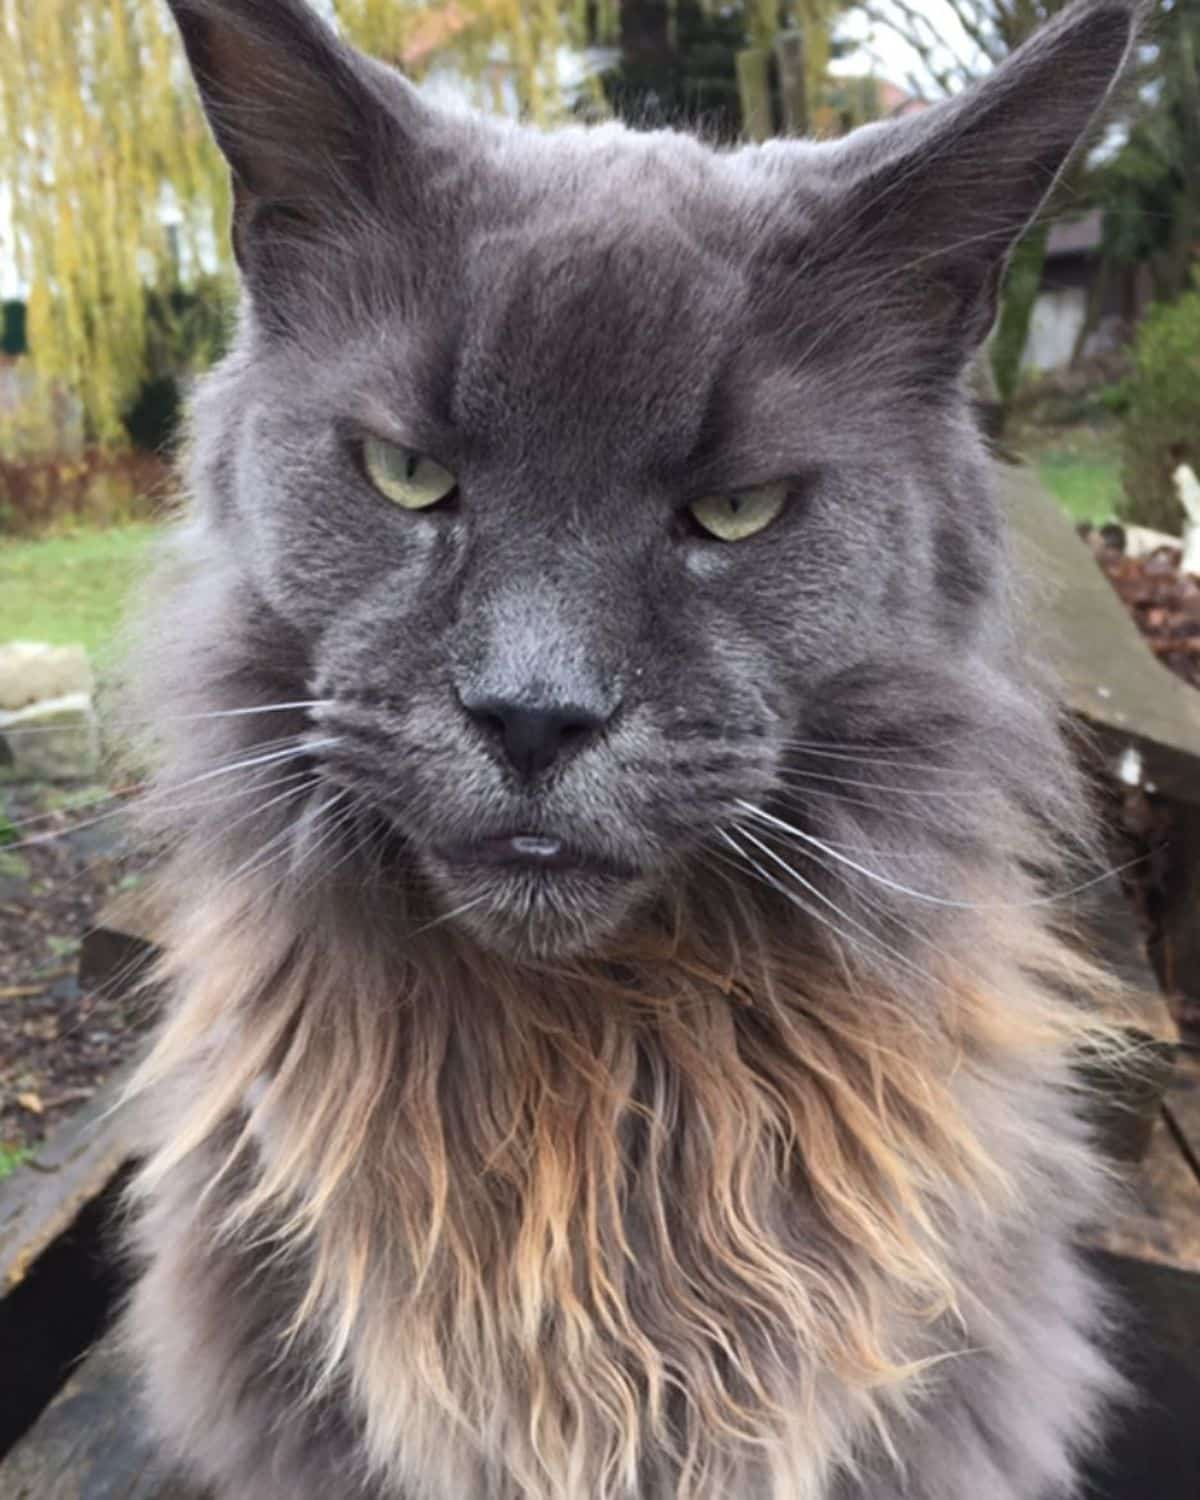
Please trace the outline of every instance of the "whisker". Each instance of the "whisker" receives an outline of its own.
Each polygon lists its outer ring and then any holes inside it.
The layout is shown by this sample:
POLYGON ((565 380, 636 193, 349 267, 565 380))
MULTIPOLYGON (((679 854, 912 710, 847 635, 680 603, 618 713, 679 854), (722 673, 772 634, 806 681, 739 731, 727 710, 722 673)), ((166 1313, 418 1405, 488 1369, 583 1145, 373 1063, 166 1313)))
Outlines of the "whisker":
POLYGON ((908 753, 902 749, 891 752, 885 747, 868 746, 857 752, 852 747, 824 748, 805 742, 785 740, 780 742, 783 748, 800 752, 803 756, 849 762, 858 766, 875 765, 889 769, 901 769, 962 778, 966 780, 979 781, 985 779, 981 773, 968 767, 947 767, 928 762, 893 759, 889 757, 908 753))
POLYGON ((441 925, 449 922, 485 903, 488 898, 483 894, 447 912, 442 913, 436 918, 416 929, 408 935, 410 940, 422 935, 441 925))
POLYGON ((821 782, 877 791, 887 795, 912 795, 939 800, 955 800, 962 801, 966 798, 976 800, 993 789, 984 785, 973 790, 900 786, 857 778, 844 777, 832 773, 809 771, 794 767, 785 767, 780 774, 784 779, 821 782))
MULTIPOLYGON (((108 790, 102 795, 75 801, 64 807, 52 809, 17 820, 6 819, 8 827, 19 830, 103 805, 116 799, 137 796, 149 799, 161 796, 174 797, 194 784, 194 779, 188 779, 176 785, 156 786, 151 777, 142 781, 132 782, 108 790)), ((298 743, 301 735, 289 735, 261 742, 250 747, 256 752, 298 743)), ((239 769, 243 764, 247 747, 242 747, 235 752, 236 762, 218 761, 218 768, 227 765, 232 769, 239 769)))
MULTIPOLYGON (((789 792, 807 798, 818 798, 834 802, 840 806, 861 808, 878 814, 880 810, 879 802, 841 792, 830 790, 823 790, 815 786, 797 784, 789 787, 789 792)), ((916 823, 927 827, 929 822, 928 815, 904 806, 889 806, 887 810, 887 818, 916 823)))
MULTIPOLYGON (((186 808, 188 803, 175 804, 175 799, 184 791, 217 778, 264 765, 275 764, 290 758, 301 758, 312 750, 339 743, 339 736, 292 746, 284 750, 248 758, 204 772, 177 785, 154 786, 141 794, 147 800, 161 799, 186 808)), ((7 850, 14 851, 55 842, 116 817, 128 810, 124 800, 121 806, 80 822, 73 823, 71 827, 31 836, 3 846, 7 850)), ((119 794, 113 794, 90 805, 100 805, 119 794)), ((120 794, 125 800, 139 789, 120 794)), ((39 822, 54 814, 37 817, 39 822)))
MULTIPOLYGON (((784 737, 779 742, 782 746, 816 755, 844 756, 856 759, 867 753, 885 757, 912 754, 915 747, 911 745, 890 746, 873 741, 834 740, 828 739, 815 740, 796 737, 784 737)), ((945 736, 923 743, 930 749, 961 745, 978 739, 980 731, 976 729, 964 729, 960 734, 945 736)))
MULTIPOLYGON (((739 825, 738 831, 794 879, 811 895, 864 935, 877 957, 883 955, 900 964, 915 977, 944 989, 950 988, 945 983, 913 962, 911 958, 889 944, 870 928, 841 908, 759 839, 743 825, 739 825)), ((844 941, 853 945, 856 940, 849 937, 827 918, 823 918, 780 882, 775 881, 767 874, 768 881, 775 884, 782 893, 810 914, 834 929, 844 941)))
MULTIPOLYGON (((285 703, 175 715, 158 715, 143 721, 125 721, 135 728, 152 728, 156 725, 198 722, 330 707, 335 703, 333 699, 301 700, 285 703)), ((33 736, 69 732, 73 725, 22 725, 0 726, 0 737, 33 736)))
MULTIPOLYGON (((207 840, 194 852, 203 853, 220 841, 228 831, 256 816, 288 795, 293 795, 304 788, 293 788, 293 791, 272 799, 265 804, 257 803, 247 811, 223 826, 220 833, 207 840)), ((248 797, 269 791, 275 788, 311 778, 311 771, 302 770, 237 791, 235 796, 248 797)), ((64 888, 92 874, 113 855, 102 853, 94 858, 89 859, 58 882, 64 888)), ((227 805, 229 793, 218 793, 213 795, 188 800, 175 806, 177 810, 191 812, 218 805, 227 805)), ((135 846, 129 853, 137 854, 139 869, 151 869, 160 864, 174 852, 173 847, 164 849, 153 855, 135 846)), ((63 837, 68 838, 75 828, 62 830, 63 837)))
POLYGON ((738 805, 753 816, 825 853, 831 858, 859 874, 896 893, 940 907, 972 911, 997 910, 1022 910, 1050 905, 1072 898, 1145 861, 1149 856, 1139 855, 1063 891, 1015 902, 978 903, 938 896, 909 887, 863 865, 812 835, 795 828, 752 804, 738 799, 738 805))

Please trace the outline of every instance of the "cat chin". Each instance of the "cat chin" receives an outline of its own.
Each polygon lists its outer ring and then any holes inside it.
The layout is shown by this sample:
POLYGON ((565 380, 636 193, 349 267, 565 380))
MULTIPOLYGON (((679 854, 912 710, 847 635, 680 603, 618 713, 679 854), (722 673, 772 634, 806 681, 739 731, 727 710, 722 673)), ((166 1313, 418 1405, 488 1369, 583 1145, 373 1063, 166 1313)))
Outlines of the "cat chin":
POLYGON ((569 959, 597 953, 618 932, 647 894, 646 881, 593 874, 551 872, 461 872, 437 863, 429 870, 443 910, 441 920, 468 933, 483 947, 502 956, 526 962, 569 959))

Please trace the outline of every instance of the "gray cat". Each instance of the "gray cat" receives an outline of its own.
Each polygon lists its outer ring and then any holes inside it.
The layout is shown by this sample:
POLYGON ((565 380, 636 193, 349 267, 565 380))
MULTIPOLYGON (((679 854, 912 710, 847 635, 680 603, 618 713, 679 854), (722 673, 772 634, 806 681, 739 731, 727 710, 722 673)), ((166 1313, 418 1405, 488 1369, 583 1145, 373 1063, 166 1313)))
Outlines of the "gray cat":
POLYGON ((230 1500, 1037 1500, 1065 1494, 1120 1385, 1106 1355, 1102 1298, 1071 1244, 1105 1199, 1074 1062, 1114 1033, 1071 997, 1105 986, 1054 928, 1055 901, 1089 835, 1070 761, 1017 642, 1002 530, 964 376, 992 321, 1005 257, 1107 95, 1130 48, 1134 8, 1120 0, 1076 4, 977 89, 925 113, 826 144, 783 141, 721 153, 679 133, 532 129, 430 107, 398 75, 343 46, 299 0, 173 0, 213 131, 232 168, 243 301, 235 347, 196 395, 187 509, 156 580, 135 708, 163 765, 145 823, 166 852, 165 1018, 138 1081, 151 1148, 134 1193, 140 1276, 126 1326, 164 1449, 230 1500))

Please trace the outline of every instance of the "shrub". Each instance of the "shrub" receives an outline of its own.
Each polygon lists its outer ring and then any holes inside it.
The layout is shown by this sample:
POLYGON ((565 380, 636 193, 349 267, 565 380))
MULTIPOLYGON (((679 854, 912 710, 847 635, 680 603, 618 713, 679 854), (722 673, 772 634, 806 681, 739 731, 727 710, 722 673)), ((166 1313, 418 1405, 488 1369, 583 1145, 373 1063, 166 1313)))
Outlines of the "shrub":
POLYGON ((33 535, 76 522, 105 526, 152 518, 163 508, 170 491, 168 470, 160 456, 132 450, 109 452, 93 447, 68 456, 7 458, 0 445, 0 547, 7 536, 33 535))
POLYGON ((1171 475, 1183 461, 1200 471, 1200 286, 1171 303, 1154 306, 1141 325, 1136 342, 1134 369, 1122 387, 1128 402, 1124 433, 1123 479, 1126 495, 1122 508, 1122 519, 1178 534, 1183 525, 1183 514, 1171 475))

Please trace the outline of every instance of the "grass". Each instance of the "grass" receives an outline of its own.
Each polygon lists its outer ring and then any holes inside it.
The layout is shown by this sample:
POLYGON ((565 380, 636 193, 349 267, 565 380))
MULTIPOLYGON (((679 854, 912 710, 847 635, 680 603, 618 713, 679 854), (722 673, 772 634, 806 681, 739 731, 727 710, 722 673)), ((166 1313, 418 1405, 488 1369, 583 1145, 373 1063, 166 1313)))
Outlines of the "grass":
POLYGON ((1075 522, 1101 523, 1114 519, 1124 492, 1121 481, 1122 447, 1120 423, 1109 413, 1099 412, 1084 420, 1052 422, 1034 413, 1018 412, 1007 437, 1015 449, 1026 457, 1047 489, 1075 522))
POLYGON ((1066 450, 1050 450, 1039 454, 1033 462, 1042 482, 1074 521, 1100 523, 1113 519, 1122 493, 1119 462, 1114 458, 1097 457, 1066 450))
POLYGON ((81 644, 101 660, 114 638, 129 587, 139 573, 147 545, 156 528, 148 524, 131 524, 96 530, 77 530, 39 540, 0 540, 0 642, 13 639, 41 641, 56 645, 81 644))
POLYGON ((0 1181, 7 1177, 32 1155, 30 1148, 24 1146, 12 1148, 0 1144, 0 1181))

